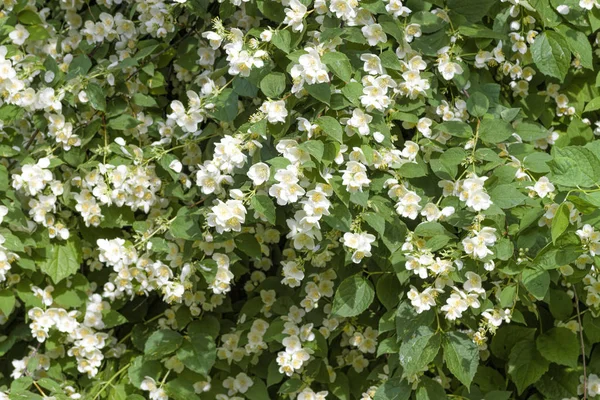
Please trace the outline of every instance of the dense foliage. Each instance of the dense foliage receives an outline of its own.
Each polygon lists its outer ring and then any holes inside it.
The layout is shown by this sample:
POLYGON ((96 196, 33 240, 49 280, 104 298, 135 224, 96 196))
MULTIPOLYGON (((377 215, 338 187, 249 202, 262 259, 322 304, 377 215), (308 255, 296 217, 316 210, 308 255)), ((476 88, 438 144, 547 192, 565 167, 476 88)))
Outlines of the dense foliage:
POLYGON ((294 399, 303 400, 590 399, 600 395, 600 226, 600 85, 600 2, 594 0, 2 0, 0 18, 0 399, 294 399))

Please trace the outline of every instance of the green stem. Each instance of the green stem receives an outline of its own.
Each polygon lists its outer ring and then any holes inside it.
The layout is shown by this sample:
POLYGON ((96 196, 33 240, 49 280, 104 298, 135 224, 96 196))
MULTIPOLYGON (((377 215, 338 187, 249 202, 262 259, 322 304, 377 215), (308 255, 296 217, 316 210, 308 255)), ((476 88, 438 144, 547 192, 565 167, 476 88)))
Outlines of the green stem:
POLYGON ((111 384, 113 380, 128 368, 131 364, 131 362, 130 362, 123 367, 112 376, 102 387, 98 393, 94 396, 92 400, 96 400, 105 389, 111 384))

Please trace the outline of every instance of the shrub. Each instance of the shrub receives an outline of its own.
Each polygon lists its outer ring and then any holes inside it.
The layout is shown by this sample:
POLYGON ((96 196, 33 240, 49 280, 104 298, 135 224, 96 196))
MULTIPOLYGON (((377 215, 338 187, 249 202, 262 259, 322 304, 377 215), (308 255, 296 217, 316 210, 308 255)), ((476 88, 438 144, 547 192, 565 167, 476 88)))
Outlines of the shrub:
POLYGON ((4 0, 0 13, 0 327, 0 399, 301 399, 561 399, 592 398, 600 393, 600 285, 595 265, 600 259, 600 153, 599 92, 597 80, 600 4, 595 0, 223 0, 53 0, 4 0))

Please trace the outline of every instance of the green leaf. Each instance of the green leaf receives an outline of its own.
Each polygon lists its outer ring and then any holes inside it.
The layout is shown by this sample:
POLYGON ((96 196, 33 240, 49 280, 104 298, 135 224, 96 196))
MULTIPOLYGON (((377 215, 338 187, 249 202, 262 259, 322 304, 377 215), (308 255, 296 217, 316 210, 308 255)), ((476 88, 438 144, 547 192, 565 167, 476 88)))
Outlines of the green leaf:
POLYGON ((303 385, 303 383, 300 379, 294 378, 287 380, 280 386, 279 393, 285 394, 286 393, 298 392, 303 385))
POLYGON ((329 388, 334 396, 341 400, 351 400, 350 393, 350 389, 348 377, 343 373, 336 373, 336 377, 334 382, 330 383, 329 388))
POLYGON ((40 25, 28 25, 30 26, 26 26, 26 28, 30 35, 29 34, 28 40, 31 41, 43 40, 51 37, 50 33, 48 31, 44 26, 40 25))
POLYGON ((131 226, 135 221, 135 216, 133 211, 128 207, 118 207, 113 205, 108 207, 101 207, 104 218, 100 223, 100 227, 105 228, 121 228, 125 226, 131 226))
POLYGON ((153 97, 139 93, 135 93, 132 97, 132 99, 133 103, 139 106, 146 107, 157 107, 158 105, 156 101, 153 97))
POLYGON ((387 354, 398 353, 399 349, 399 344, 396 337, 394 335, 393 337, 389 337, 381 341, 378 346, 376 356, 378 357, 382 355, 387 354))
POLYGON ((427 377, 423 377, 420 382, 416 392, 416 400, 431 400, 446 399, 447 397, 443 387, 441 386, 439 382, 427 377))
POLYGON ((254 235, 249 233, 243 233, 236 236, 235 239, 236 247, 250 257, 260 259, 262 256, 261 246, 254 235))
POLYGON ((486 118, 481 121, 479 129, 479 136, 482 141, 493 144, 503 142, 510 138, 515 131, 510 123, 500 119, 488 119, 486 118))
POLYGON ((256 195, 251 198, 251 204, 253 209, 261 215, 264 215, 268 222, 274 225, 276 224, 276 209, 271 198, 265 195, 256 195))
POLYGON ((393 51, 389 50, 380 54, 381 63, 383 67, 387 69, 391 69, 395 70, 400 71, 402 70, 403 66, 398 58, 398 57, 393 51))
POLYGON ((286 86, 286 81, 285 74, 277 72, 267 74, 260 82, 260 88, 263 93, 266 96, 270 98, 276 98, 281 95, 284 91, 286 86))
POLYGON ((406 380, 399 377, 392 377, 384 382, 384 384, 379 387, 376 392, 372 400, 409 400, 412 390, 411 386, 406 380))
POLYGON ((464 36, 478 38, 484 38, 506 40, 506 35, 492 30, 481 25, 473 25, 469 26, 465 25, 458 26, 459 33, 464 36))
POLYGON ((323 219, 331 228, 336 229, 340 231, 349 231, 351 227, 352 219, 352 215, 346 206, 342 203, 338 203, 333 206, 329 216, 324 216, 323 219))
POLYGON ((530 11, 536 11, 539 15, 543 26, 548 27, 555 27, 561 23, 561 19, 557 13, 553 8, 549 0, 529 0, 531 7, 530 11))
POLYGON ((532 57, 535 64, 542 73, 548 76, 556 78, 563 81, 570 67, 571 55, 568 45, 561 35, 553 31, 545 31, 537 36, 530 48, 532 57))
POLYGON ((291 48, 291 33, 286 30, 278 30, 274 32, 271 41, 272 44, 281 50, 286 54, 290 52, 291 48))
POLYGON ((588 103, 587 103, 583 112, 585 113, 588 112, 595 111, 600 109, 600 97, 597 97, 593 99, 588 103))
POLYGON ((425 11, 419 11, 412 14, 410 22, 413 23, 420 24, 422 33, 431 33, 436 32, 443 28, 448 23, 439 16, 431 12, 425 11))
POLYGON ((247 399, 252 400, 261 400, 270 398, 267 388, 265 384, 262 379, 253 378, 253 385, 248 389, 244 395, 247 399))
POLYGON ((433 361, 439 351, 441 343, 441 335, 434 332, 430 327, 419 327, 416 332, 415 337, 403 342, 400 348, 399 355, 400 363, 404 369, 403 376, 406 377, 414 375, 426 369, 428 364, 433 361))
POLYGON ((26 9, 18 13, 17 18, 20 23, 26 25, 37 25, 42 24, 42 20, 41 19, 37 13, 31 10, 26 9))
POLYGON ((212 114, 214 118, 220 121, 225 122, 233 122, 238 114, 238 94, 232 89, 227 88, 223 90, 217 97, 214 102, 215 108, 212 114))
POLYGON ((80 55, 75 57, 69 65, 69 69, 65 80, 69 80, 78 76, 86 75, 91 68, 92 64, 89 58, 85 55, 80 55))
POLYGON ((550 276, 548 271, 542 269, 536 268, 526 268, 522 273, 522 282, 525 287, 536 299, 541 300, 544 298, 548 290, 550 283, 550 276))
POLYGON ((166 383, 164 387, 166 392, 170 399, 177 400, 198 400, 201 399, 197 396, 193 387, 193 383, 184 377, 180 376, 166 383))
POLYGON ((584 314, 582 323, 583 327, 583 332, 585 336, 592 344, 600 342, 600 318, 593 317, 590 312, 584 314))
POLYGON ((535 386, 546 399, 552 399, 577 398, 578 391, 578 387, 580 384, 580 373, 575 369, 566 368, 555 365, 551 365, 548 372, 542 376, 542 377, 539 381, 535 383, 535 386))
POLYGON ((328 116, 322 116, 317 119, 316 122, 321 128, 325 134, 334 140, 340 143, 343 143, 343 130, 340 124, 337 120, 332 117, 328 116))
POLYGON ((473 135, 473 131, 471 127, 467 124, 463 122, 459 121, 446 121, 436 126, 434 129, 438 130, 456 137, 465 138, 471 138, 473 135))
POLYGON ((549 154, 540 152, 534 152, 524 158, 523 163, 524 167, 529 170, 535 173, 539 173, 544 174, 550 172, 550 168, 548 167, 547 162, 551 160, 552 158, 549 154))
POLYGON ((109 310, 108 312, 104 313, 103 312, 103 317, 102 319, 105 324, 105 328, 108 329, 124 324, 128 322, 127 318, 117 311, 113 310, 109 310))
POLYGON ((192 322, 187 328, 187 332, 189 339, 185 339, 182 345, 177 351, 177 356, 180 361, 184 363, 186 367, 195 372, 204 375, 208 375, 216 359, 216 335, 218 335, 218 331, 211 330, 204 320, 192 322))
POLYGON ((350 81, 352 74, 352 67, 348 58, 344 53, 340 52, 328 52, 321 57, 322 62, 327 65, 328 69, 331 71, 343 81, 346 82, 350 81))
POLYGON ((549 136, 549 131, 539 124, 535 123, 527 122, 520 122, 516 128, 516 132, 523 141, 533 141, 545 138, 549 136))
POLYGON ((569 187, 595 187, 597 182, 600 181, 600 161, 595 154, 586 148, 579 146, 569 146, 567 147, 553 147, 553 160, 547 162, 553 175, 550 179, 553 183, 569 187))
POLYGON ((580 62, 583 67, 592 70, 593 68, 593 55, 592 48, 588 39, 587 35, 583 32, 573 29, 564 24, 560 24, 554 29, 557 29, 565 40, 573 56, 579 57, 580 62))
POLYGON ((113 129, 121 131, 134 128, 140 124, 141 122, 135 118, 127 114, 123 114, 119 116, 108 121, 108 127, 113 129))
POLYGON ((131 382, 135 387, 140 388, 142 382, 146 376, 157 379, 162 369, 160 362, 156 361, 150 360, 143 356, 139 356, 133 359, 132 365, 128 369, 128 376, 131 382))
POLYGON ((512 208, 523 203, 527 198, 527 197, 518 190, 514 185, 510 184, 504 184, 498 186, 491 190, 489 194, 494 204, 503 209, 507 209, 512 208))
POLYGON ((318 161, 320 162, 322 159, 324 151, 324 145, 322 141, 316 140, 309 140, 302 143, 297 147, 306 151, 307 152, 318 161))
POLYGON ((549 307, 553 317, 558 320, 568 320, 572 314, 573 310, 573 302, 568 294, 561 290, 550 289, 549 303, 549 307))
POLYGON ((569 226, 570 216, 570 211, 566 203, 562 202, 556 211, 554 216, 552 220, 551 231, 552 242, 555 243, 558 238, 564 233, 569 226))
POLYGON ((488 110, 490 105, 487 96, 480 92, 476 92, 471 94, 467 101, 467 109, 472 116, 479 117, 483 117, 488 110))
POLYGON ((14 308, 16 303, 16 299, 14 294, 12 290, 8 289, 0 290, 0 310, 6 318, 11 314, 14 308))
POLYGON ((508 364, 508 372, 512 380, 517 385, 517 390, 519 395, 530 385, 538 381, 548 369, 550 363, 539 353, 533 340, 525 340, 519 342, 515 345, 510 353, 508 364))
POLYGON ((568 329, 563 327, 556 327, 545 332, 536 339, 537 350, 547 360, 558 364, 576 368, 578 364, 578 359, 581 353, 579 341, 577 335, 568 329))
POLYGON ((363 88, 361 84, 357 82, 350 82, 344 86, 341 91, 344 96, 353 104, 358 107, 361 103, 360 98, 363 92, 363 88))
MULTIPOLYGON (((11 122, 20 117, 23 111, 22 108, 15 105, 9 104, 5 104, 0 107, 0 118, 5 124, 11 122)), ((5 146, 0 150, 0 154, 2 154, 2 157, 10 157, 20 153, 8 146, 5 146)))
POLYGON ((46 251, 46 258, 40 265, 41 271, 48 275, 55 284, 77 272, 81 266, 82 260, 81 246, 78 240, 73 236, 66 241, 54 244, 46 251))
POLYGON ((150 360, 156 360, 175 352, 181 345, 183 341, 183 337, 178 333, 169 329, 162 329, 152 333, 146 341, 144 349, 145 357, 150 360))
POLYGON ((102 111, 106 111, 106 95, 101 87, 94 83, 90 82, 86 88, 86 92, 91 105, 94 109, 102 111))
POLYGON ((304 87, 310 96, 323 103, 330 105, 331 93, 331 87, 329 83, 318 83, 320 84, 306 85, 304 87))
POLYGON ((194 211, 185 206, 179 209, 176 217, 170 226, 170 233, 176 238, 191 240, 203 239, 203 232, 199 215, 195 214, 194 211))
POLYGON ((447 366, 454 376, 468 388, 469 388, 477 369, 479 362, 479 350, 477 345, 465 334, 461 332, 448 332, 444 337, 443 347, 444 353, 444 360, 447 366))
POLYGON ((397 277, 392 274, 386 274, 377 279, 376 290, 377 297, 384 306, 388 309, 394 309, 398 303, 400 298, 399 293, 401 293, 401 287, 397 277))
POLYGON ((336 291, 333 302, 332 313, 342 317, 351 317, 359 315, 367 309, 374 300, 374 290, 370 282, 361 276, 361 274, 355 274, 345 279, 340 285, 336 291))
POLYGON ((447 8, 453 12, 461 15, 471 22, 481 22, 484 17, 495 2, 495 0, 447 0, 447 8))

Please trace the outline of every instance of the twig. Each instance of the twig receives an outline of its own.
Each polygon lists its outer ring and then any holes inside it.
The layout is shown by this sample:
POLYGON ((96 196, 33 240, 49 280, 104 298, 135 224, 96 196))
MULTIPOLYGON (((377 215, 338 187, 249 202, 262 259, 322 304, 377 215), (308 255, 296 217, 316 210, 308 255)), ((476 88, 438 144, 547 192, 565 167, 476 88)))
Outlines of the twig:
POLYGON ((48 397, 38 384, 34 379, 33 383, 34 385, 43 397, 46 398, 48 397))
POLYGON ((188 205, 188 208, 192 208, 199 205, 203 203, 206 198, 204 198, 200 200, 195 203, 194 203, 190 205, 188 205))
MULTIPOLYGON (((24 147, 23 150, 24 151, 29 149, 33 143, 40 131, 38 130, 36 130, 32 135, 31 137, 24 147)), ((8 170, 9 170, 16 164, 17 160, 15 159, 13 159, 10 164, 9 163, 8 170)))
POLYGON ((579 327, 579 334, 580 338, 581 352, 583 359, 583 400, 587 400, 587 370, 586 363, 585 348, 583 334, 583 328, 580 314, 579 301, 575 287, 572 288, 574 293, 577 316, 579 327))

